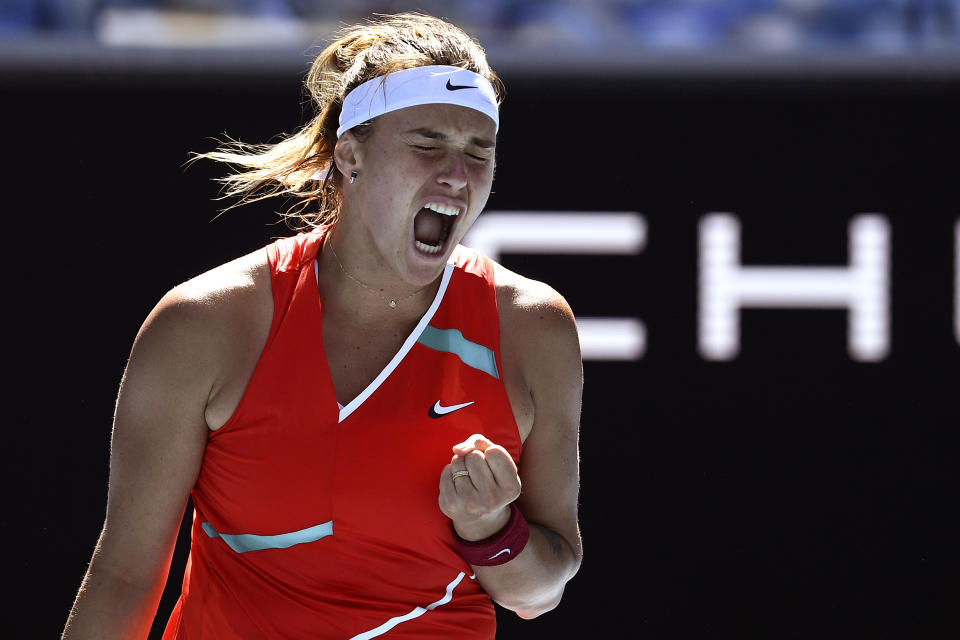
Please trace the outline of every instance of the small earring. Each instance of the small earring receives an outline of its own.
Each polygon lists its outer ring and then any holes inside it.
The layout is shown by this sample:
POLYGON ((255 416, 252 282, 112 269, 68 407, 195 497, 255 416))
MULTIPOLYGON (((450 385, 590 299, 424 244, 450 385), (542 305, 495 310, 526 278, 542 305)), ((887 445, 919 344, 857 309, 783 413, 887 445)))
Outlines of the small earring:
POLYGON ((349 181, 352 185, 356 180, 357 176, 357 171, 351 171, 350 174, 349 181))

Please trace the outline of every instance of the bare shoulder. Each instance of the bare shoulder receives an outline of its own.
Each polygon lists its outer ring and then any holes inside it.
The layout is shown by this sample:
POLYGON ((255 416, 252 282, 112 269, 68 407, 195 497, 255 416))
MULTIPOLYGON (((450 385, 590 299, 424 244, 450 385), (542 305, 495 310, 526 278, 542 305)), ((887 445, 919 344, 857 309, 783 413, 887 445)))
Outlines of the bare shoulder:
POLYGON ((247 317, 272 305, 269 274, 265 253, 261 250, 236 259, 212 269, 176 286, 164 295, 149 316, 143 328, 151 328, 156 324, 173 333, 183 335, 192 335, 201 340, 216 338, 218 342, 230 337, 230 328, 239 328, 247 317))
POLYGON ((207 311, 228 313, 237 305, 242 306, 259 293, 269 297, 269 272, 265 253, 262 249, 233 260, 203 273, 173 288, 161 301, 161 305, 168 305, 174 308, 199 312, 207 311))
POLYGON ((224 385, 236 378, 239 367, 251 359, 256 347, 249 346, 251 333, 266 333, 269 328, 272 305, 266 259, 251 254, 220 266, 178 285, 164 295, 145 320, 135 340, 120 388, 115 417, 115 435, 121 441, 138 443, 125 451, 155 448, 161 443, 202 443, 208 426, 210 405, 224 385), (267 300, 264 318, 264 296, 267 300))
POLYGON ((156 372, 178 372, 178 378, 195 393, 203 393, 199 400, 206 404, 229 380, 238 366, 243 366, 258 353, 269 329, 272 313, 272 298, 268 268, 264 251, 260 250, 214 268, 175 287, 164 295, 145 320, 135 342, 130 364, 134 368, 143 365, 156 372))
POLYGON ((495 263, 495 278, 497 289, 498 311, 501 317, 502 338, 512 342, 519 340, 531 347, 554 347, 566 349, 579 360, 579 344, 574 314, 566 300, 548 284, 525 277, 495 263))

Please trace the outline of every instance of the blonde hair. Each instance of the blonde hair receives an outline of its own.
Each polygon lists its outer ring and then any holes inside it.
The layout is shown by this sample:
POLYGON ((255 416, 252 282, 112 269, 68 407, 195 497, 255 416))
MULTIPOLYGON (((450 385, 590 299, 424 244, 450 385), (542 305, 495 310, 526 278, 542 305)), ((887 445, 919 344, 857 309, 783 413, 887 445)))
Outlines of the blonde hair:
MULTIPOLYGON (((441 19, 417 13, 378 16, 364 23, 345 28, 338 39, 324 49, 313 63, 305 79, 305 89, 309 91, 316 115, 297 132, 274 144, 248 144, 231 140, 213 152, 193 155, 193 159, 205 158, 230 164, 237 171, 218 180, 224 184, 223 197, 235 197, 239 200, 229 207, 277 196, 293 197, 295 203, 281 214, 293 228, 300 229, 335 223, 340 212, 342 176, 336 168, 333 155, 339 118, 345 96, 361 83, 392 72, 414 67, 432 65, 458 66, 484 76, 493 85, 499 103, 503 95, 503 84, 490 68, 480 44, 457 27, 441 19), (327 176, 316 180, 318 174, 327 176)), ((367 136, 371 121, 350 129, 361 141, 367 136)))

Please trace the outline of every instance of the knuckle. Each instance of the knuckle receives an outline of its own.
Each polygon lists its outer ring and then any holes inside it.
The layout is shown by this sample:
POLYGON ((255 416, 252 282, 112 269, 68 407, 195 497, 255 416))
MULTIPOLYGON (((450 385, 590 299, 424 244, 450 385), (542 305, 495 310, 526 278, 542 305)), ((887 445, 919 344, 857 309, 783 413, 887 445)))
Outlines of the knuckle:
POLYGON ((505 460, 510 458, 509 453, 502 447, 498 445, 493 445, 485 451, 487 456, 491 456, 499 460, 505 460))

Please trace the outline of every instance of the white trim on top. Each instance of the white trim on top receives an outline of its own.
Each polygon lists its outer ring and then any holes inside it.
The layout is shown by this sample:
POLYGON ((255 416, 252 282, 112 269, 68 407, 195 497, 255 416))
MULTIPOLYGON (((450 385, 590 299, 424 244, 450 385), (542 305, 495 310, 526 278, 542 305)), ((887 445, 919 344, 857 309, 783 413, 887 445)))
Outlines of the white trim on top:
POLYGON ((444 270, 438 291, 431 305, 396 354, 380 373, 363 391, 339 411, 339 422, 343 421, 352 413, 386 380, 416 343, 422 333, 436 312, 442 300, 452 275, 454 267, 453 263, 447 263, 444 270))

